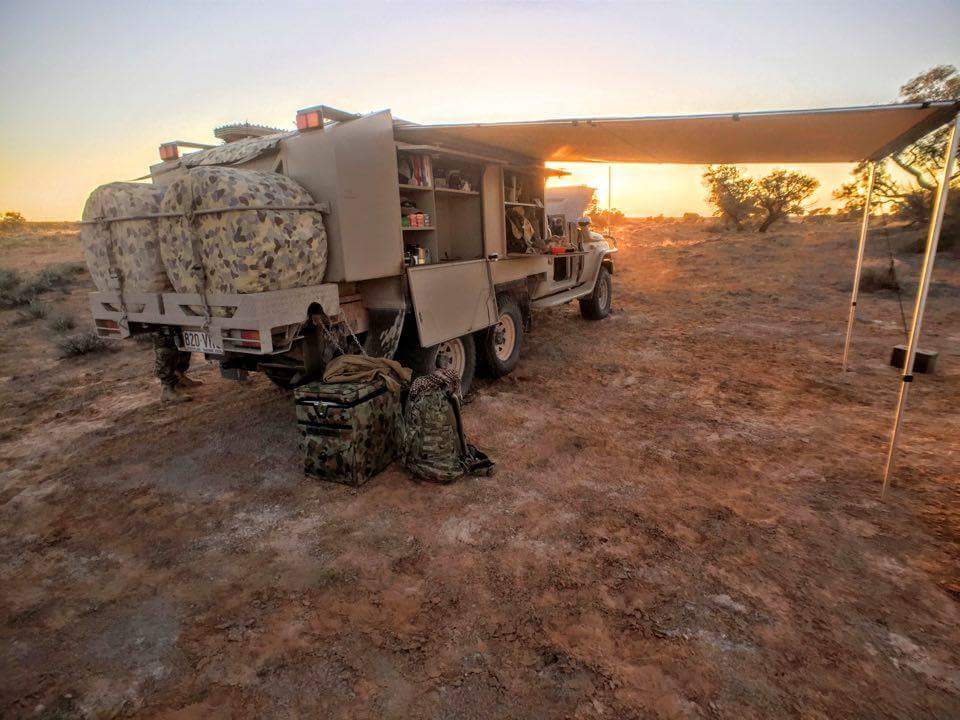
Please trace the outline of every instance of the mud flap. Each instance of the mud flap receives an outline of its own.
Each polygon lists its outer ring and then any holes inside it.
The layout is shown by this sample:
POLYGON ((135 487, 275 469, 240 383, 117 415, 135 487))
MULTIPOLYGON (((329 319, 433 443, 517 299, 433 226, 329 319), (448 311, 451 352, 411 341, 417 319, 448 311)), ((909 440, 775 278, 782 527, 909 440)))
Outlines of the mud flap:
POLYGON ((404 309, 370 309, 368 312, 370 324, 364 344, 364 352, 369 356, 393 359, 398 349, 406 313, 404 309))

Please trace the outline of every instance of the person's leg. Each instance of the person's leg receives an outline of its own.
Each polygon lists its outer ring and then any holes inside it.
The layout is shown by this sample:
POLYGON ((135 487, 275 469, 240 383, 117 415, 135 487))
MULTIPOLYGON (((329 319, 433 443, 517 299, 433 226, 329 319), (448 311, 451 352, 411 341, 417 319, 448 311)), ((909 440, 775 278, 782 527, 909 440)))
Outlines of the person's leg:
POLYGON ((161 402, 181 402, 191 399, 184 392, 181 386, 181 376, 178 371, 183 361, 180 356, 187 355, 187 362, 189 362, 189 353, 183 353, 177 348, 172 336, 164 332, 157 332, 154 337, 155 365, 155 373, 161 384, 161 402))
POLYGON ((202 381, 190 377, 186 375, 190 365, 191 359, 191 353, 185 352, 180 352, 177 367, 177 373, 179 380, 179 386, 185 388, 196 387, 204 384, 202 381))

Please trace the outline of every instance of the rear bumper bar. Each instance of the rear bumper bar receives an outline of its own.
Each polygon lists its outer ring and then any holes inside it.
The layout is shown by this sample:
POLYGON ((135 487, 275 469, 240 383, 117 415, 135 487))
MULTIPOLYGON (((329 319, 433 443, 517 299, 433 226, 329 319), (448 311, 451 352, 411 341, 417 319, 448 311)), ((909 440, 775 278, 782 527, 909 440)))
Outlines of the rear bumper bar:
POLYGON ((252 354, 269 354, 288 350, 296 334, 288 331, 290 327, 307 321, 311 304, 318 304, 329 318, 340 313, 338 285, 328 284, 249 294, 209 294, 205 305, 211 310, 208 323, 203 311, 204 301, 199 293, 153 293, 125 292, 122 304, 119 292, 94 292, 89 294, 91 310, 98 336, 123 339, 137 332, 160 326, 170 326, 191 330, 205 330, 215 344, 225 351, 252 354), (241 346, 241 340, 231 337, 233 330, 259 331, 260 347, 241 346), (279 333, 275 344, 274 331, 279 333))

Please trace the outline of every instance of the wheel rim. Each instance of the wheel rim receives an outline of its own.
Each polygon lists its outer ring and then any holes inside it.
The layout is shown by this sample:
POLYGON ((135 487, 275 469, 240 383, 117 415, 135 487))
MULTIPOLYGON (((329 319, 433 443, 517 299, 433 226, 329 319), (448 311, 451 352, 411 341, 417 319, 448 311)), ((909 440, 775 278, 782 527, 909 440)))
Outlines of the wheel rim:
POLYGON ((605 308, 608 306, 610 298, 610 289, 609 284, 604 277, 603 281, 599 282, 596 291, 596 295, 597 305, 601 308, 605 308))
POLYGON ((466 365, 466 352, 463 342, 458 338, 441 343, 438 349, 436 364, 438 369, 449 369, 453 370, 457 373, 458 377, 462 378, 466 365))
POLYGON ((497 359, 503 362, 509 360, 513 353, 515 347, 517 335, 517 330, 515 322, 512 316, 508 314, 502 314, 498 323, 494 328, 494 351, 497 359))

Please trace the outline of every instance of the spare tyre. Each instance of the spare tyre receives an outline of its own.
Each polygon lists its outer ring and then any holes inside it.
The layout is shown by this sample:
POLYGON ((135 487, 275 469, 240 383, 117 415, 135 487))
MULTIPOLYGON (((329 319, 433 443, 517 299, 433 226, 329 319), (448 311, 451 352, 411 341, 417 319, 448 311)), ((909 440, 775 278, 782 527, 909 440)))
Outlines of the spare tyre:
POLYGON ((147 292, 163 292, 172 289, 161 256, 159 241, 159 215, 164 188, 149 184, 115 182, 98 187, 90 195, 83 210, 80 237, 87 265, 95 285, 102 293, 111 289, 111 277, 113 269, 117 271, 120 289, 147 292))
POLYGON ((168 186, 161 205, 160 246, 162 259, 174 287, 178 292, 235 293, 253 293, 314 285, 323 282, 327 258, 327 239, 321 213, 310 194, 294 180, 280 174, 213 166, 193 168, 168 186))

